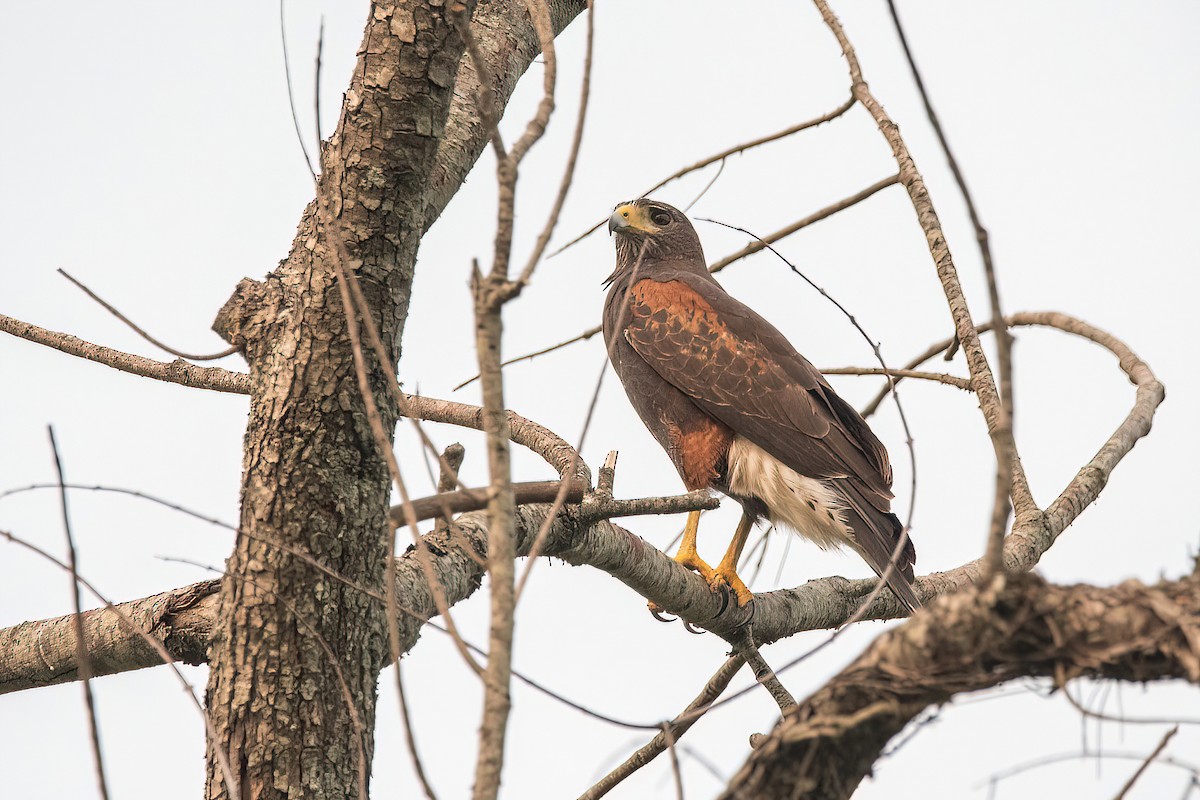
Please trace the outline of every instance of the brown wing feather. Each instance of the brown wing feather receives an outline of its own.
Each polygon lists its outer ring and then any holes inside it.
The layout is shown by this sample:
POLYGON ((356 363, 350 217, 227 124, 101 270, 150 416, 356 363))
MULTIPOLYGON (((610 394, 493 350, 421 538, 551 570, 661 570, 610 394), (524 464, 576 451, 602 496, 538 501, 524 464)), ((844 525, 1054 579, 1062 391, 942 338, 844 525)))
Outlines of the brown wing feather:
POLYGON ((631 288, 625 337, 635 351, 665 379, 694 400, 698 406, 803 475, 825 479, 848 479, 857 484, 859 492, 881 513, 890 510, 891 469, 885 449, 858 414, 835 394, 817 370, 772 325, 711 282, 697 276, 679 275, 670 281, 641 280, 631 288))

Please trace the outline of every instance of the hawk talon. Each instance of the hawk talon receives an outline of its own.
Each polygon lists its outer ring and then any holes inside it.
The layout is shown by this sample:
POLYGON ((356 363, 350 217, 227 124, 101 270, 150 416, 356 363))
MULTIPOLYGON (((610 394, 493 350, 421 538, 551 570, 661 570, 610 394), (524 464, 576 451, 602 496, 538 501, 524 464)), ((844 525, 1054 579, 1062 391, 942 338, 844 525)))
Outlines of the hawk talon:
POLYGON ((719 591, 721 595, 721 606, 716 615, 718 617, 722 616, 729 609, 730 593, 727 585, 722 582, 715 587, 710 584, 710 588, 713 588, 714 592, 719 591))
POLYGON ((689 633, 699 635, 703 635, 706 631, 700 629, 696 629, 691 623, 686 620, 683 620, 683 624, 685 628, 689 633))
POLYGON ((651 615, 660 622, 665 623, 670 623, 676 621, 676 618, 666 618, 662 616, 665 611, 663 608, 652 601, 648 601, 647 607, 651 615))

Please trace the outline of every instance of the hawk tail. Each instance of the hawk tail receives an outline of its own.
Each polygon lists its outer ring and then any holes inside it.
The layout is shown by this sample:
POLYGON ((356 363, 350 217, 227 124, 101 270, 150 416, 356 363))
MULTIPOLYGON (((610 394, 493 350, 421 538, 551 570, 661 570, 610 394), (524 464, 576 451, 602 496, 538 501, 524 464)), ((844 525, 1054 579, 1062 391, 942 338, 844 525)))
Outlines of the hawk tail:
POLYGON ((886 583, 900 602, 912 613, 921 605, 913 589, 914 576, 915 548, 895 513, 878 511, 850 481, 837 481, 838 494, 845 500, 844 514, 848 525, 854 534, 855 544, 875 573, 882 578, 888 571, 889 564, 895 562, 886 583))

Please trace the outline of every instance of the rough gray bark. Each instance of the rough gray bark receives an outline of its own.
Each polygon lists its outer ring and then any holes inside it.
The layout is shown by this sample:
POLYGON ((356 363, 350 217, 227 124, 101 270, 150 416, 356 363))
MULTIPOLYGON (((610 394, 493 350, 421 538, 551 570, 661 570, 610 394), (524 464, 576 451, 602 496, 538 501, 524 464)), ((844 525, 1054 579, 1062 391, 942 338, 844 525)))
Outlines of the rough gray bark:
MULTIPOLYGON (((385 580, 389 475, 366 422, 337 282, 336 255, 343 245, 351 261, 340 266, 357 272, 384 341, 396 351, 406 318, 425 187, 444 125, 463 44, 440 8, 404 2, 374 4, 337 131, 324 147, 317 199, 307 208, 288 258, 263 282, 244 280, 219 314, 214 328, 229 342, 240 345, 250 367, 251 405, 244 445, 240 532, 221 585, 217 622, 212 639, 207 706, 217 740, 209 742, 208 798, 234 797, 221 772, 214 748, 224 748, 243 798, 345 797, 363 794, 369 770, 377 678, 388 652, 384 605, 269 543, 275 540, 305 553, 354 583, 378 590, 385 580), (334 231, 319 223, 318 207, 326 208, 334 231)), ((376 366, 372 387, 387 430, 393 430, 398 414, 382 383, 394 379, 393 363, 376 366)))
MULTIPOLYGON (((207 705, 217 737, 209 743, 208 798, 230 797, 213 748, 225 749, 243 797, 342 797, 365 794, 370 765, 376 681, 388 652, 384 604, 271 542, 305 553, 352 584, 379 592, 386 577, 388 471, 369 430, 355 376, 346 318, 336 286, 337 260, 347 253, 341 267, 358 275, 372 315, 392 358, 372 369, 373 393, 387 431, 393 430, 398 411, 383 388, 394 377, 420 236, 465 176, 478 152, 470 132, 459 136, 460 150, 439 160, 464 45, 441 2, 374 3, 337 129, 324 148, 317 198, 306 210, 289 256, 264 282, 242 281, 213 326, 229 342, 241 345, 250 367, 251 410, 245 440, 240 534, 221 586, 217 623, 213 632, 207 705), (433 203, 426 194, 435 167, 445 182, 433 203)), ((523 26, 511 5, 496 2, 489 7, 497 45, 523 26)), ((513 84, 530 59, 515 45, 504 77, 513 84)))
POLYGON ((1000 586, 974 587, 938 599, 904 625, 878 638, 863 655, 790 713, 756 749, 722 796, 728 800, 770 800, 801 797, 817 800, 848 799, 893 736, 926 707, 947 702, 955 694, 987 688, 1022 676, 1053 677, 1059 687, 1077 676, 1141 682, 1177 678, 1200 684, 1200 575, 1149 587, 1132 580, 1112 588, 1049 585, 1034 575, 1010 575, 1000 586))

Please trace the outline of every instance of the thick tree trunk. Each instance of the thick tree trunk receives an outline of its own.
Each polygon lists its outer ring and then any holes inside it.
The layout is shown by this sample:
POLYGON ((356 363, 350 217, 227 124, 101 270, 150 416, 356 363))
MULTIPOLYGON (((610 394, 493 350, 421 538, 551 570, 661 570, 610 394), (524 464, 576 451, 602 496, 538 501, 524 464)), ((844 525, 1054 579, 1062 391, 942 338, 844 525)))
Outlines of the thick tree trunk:
MULTIPOLYGON (((226 755, 242 798, 342 798, 365 794, 370 762, 377 679, 389 652, 383 604, 273 545, 274 541, 303 552, 350 581, 382 592, 387 567, 389 474, 366 419, 337 282, 337 267, 358 275, 385 344, 398 351, 424 213, 424 191, 445 123, 463 44, 441 6, 405 2, 373 4, 339 127, 324 149, 318 197, 307 209, 289 257, 262 283, 245 280, 219 314, 215 328, 230 342, 243 344, 251 375, 251 406, 245 441, 240 532, 221 587, 218 623, 213 635, 207 704, 214 735, 209 743, 207 797, 232 797, 220 760, 226 755)), ((387 431, 393 430, 398 413, 383 388, 394 377, 395 357, 390 364, 373 364, 372 386, 387 431)))

